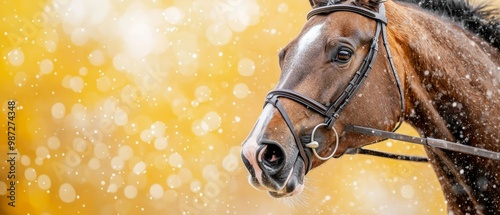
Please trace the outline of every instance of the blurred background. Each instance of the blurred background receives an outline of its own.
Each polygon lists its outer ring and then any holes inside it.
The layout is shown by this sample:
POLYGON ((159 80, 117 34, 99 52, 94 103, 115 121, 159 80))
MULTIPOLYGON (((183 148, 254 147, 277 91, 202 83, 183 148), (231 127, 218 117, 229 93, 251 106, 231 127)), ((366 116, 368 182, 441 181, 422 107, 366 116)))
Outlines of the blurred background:
MULTIPOLYGON (((308 174, 306 189, 300 196, 285 200, 272 199, 266 192, 254 190, 247 182, 247 172, 240 160, 240 146, 260 113, 266 93, 274 87, 279 75, 277 53, 300 31, 310 7, 307 0, 274 1, 254 0, 51 0, 0 1, 0 106, 2 110, 0 124, 0 214, 300 214, 446 214, 446 206, 433 170, 429 165, 382 159, 360 155, 331 160, 308 174), (15 174, 8 160, 11 152, 7 144, 9 122, 15 123, 15 174), (9 205, 10 181, 15 181, 15 208, 9 205), (9 100, 16 101, 15 108, 10 109, 9 100), (15 118, 9 118, 8 112, 15 112, 15 118)), ((423 155, 423 149, 395 141, 379 143, 373 148, 399 153, 423 155)), ((413 129, 405 124, 400 132, 417 135, 413 129)))

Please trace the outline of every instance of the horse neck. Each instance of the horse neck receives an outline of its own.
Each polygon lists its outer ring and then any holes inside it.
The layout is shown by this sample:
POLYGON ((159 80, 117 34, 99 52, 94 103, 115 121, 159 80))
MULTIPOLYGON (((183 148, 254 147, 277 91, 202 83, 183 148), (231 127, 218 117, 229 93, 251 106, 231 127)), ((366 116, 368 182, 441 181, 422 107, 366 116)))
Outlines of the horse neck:
POLYGON ((389 2, 393 7, 388 7, 388 14, 389 22, 388 29, 391 48, 396 52, 395 56, 396 66, 400 74, 404 79, 407 99, 406 118, 427 136, 455 140, 472 145, 498 150, 500 144, 492 144, 488 146, 481 145, 483 140, 500 140, 500 129, 496 126, 500 125, 500 116, 498 112, 500 108, 500 52, 489 44, 474 37, 471 33, 452 23, 412 7, 398 5, 393 2, 389 2))
MULTIPOLYGON (((396 67, 400 75, 404 78, 406 104, 405 119, 425 136, 453 141, 494 151, 500 151, 500 89, 500 56, 499 51, 486 42, 482 41, 459 26, 411 6, 397 4, 389 0, 387 8, 389 22, 388 29, 388 39, 394 54, 396 67)), ((487 159, 478 159, 474 157, 435 148, 425 148, 442 186, 449 209, 460 214, 468 212, 481 214, 500 211, 500 201, 497 196, 500 191, 500 177, 491 176, 500 172, 500 162, 487 159), (484 178, 488 183, 488 190, 479 187, 478 178, 484 178)))

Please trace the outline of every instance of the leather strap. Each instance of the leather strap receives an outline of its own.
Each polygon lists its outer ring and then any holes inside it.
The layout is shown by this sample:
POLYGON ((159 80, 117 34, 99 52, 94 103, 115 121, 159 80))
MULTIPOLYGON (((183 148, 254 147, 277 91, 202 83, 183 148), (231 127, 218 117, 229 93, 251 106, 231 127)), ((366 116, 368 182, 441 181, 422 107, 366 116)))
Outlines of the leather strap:
POLYGON ((431 138, 425 138, 417 137, 385 131, 367 127, 350 125, 345 128, 345 131, 350 131, 362 134, 381 137, 412 143, 439 148, 462 153, 483 157, 495 160, 500 160, 500 152, 496 152, 484 149, 461 144, 444 140, 437 139, 431 138))
POLYGON ((341 111, 343 110, 350 100, 355 94, 362 85, 372 68, 376 58, 378 50, 378 40, 382 27, 382 23, 377 23, 377 26, 375 35, 370 46, 370 49, 363 61, 360 67, 351 79, 348 85, 345 87, 343 92, 329 108, 327 114, 330 118, 328 122, 327 121, 328 129, 332 127, 335 121, 339 116, 341 111))
MULTIPOLYGON (((351 12, 356 13, 385 24, 386 26, 388 22, 387 19, 385 15, 385 10, 383 14, 381 10, 379 13, 375 12, 359 7, 348 5, 326 5, 328 6, 319 7, 312 10, 307 14, 307 20, 316 15, 323 14, 327 14, 340 11, 347 12, 351 12)), ((383 5, 383 3, 380 4, 383 5)))
POLYGON ((426 157, 414 156, 403 155, 390 153, 373 150, 361 148, 350 148, 344 153, 346 154, 350 154, 352 155, 357 154, 361 154, 374 156, 388 158, 393 159, 406 161, 421 162, 427 162, 430 160, 426 157))
POLYGON ((275 96, 270 97, 266 100, 266 104, 269 103, 276 107, 278 111, 281 115, 291 132, 293 136, 297 146, 299 150, 299 154, 302 159, 303 159, 305 167, 305 175, 309 171, 312 165, 312 162, 310 162, 310 155, 305 151, 304 146, 300 140, 300 139, 296 131, 290 118, 282 105, 279 101, 277 95, 273 95, 275 96))

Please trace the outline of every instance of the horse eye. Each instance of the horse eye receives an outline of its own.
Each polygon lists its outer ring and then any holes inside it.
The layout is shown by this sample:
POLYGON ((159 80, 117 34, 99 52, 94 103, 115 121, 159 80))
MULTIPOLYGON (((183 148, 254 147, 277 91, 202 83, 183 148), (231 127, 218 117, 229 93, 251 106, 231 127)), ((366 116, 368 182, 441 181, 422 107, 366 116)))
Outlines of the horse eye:
POLYGON ((341 63, 346 63, 350 60, 352 56, 352 52, 350 50, 342 49, 337 52, 336 56, 333 57, 333 61, 341 63))

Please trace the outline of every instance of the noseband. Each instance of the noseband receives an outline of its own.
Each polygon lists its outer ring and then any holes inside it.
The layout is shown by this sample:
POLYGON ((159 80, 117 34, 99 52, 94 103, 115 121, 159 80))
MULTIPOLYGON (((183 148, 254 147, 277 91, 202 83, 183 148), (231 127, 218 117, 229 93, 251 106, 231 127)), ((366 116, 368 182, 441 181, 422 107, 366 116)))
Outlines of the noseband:
MULTIPOLYGON (((305 175, 312 168, 311 155, 311 151, 319 160, 326 160, 332 157, 337 150, 339 143, 339 135, 333 126, 342 111, 361 86, 371 70, 376 58, 378 47, 379 37, 382 37, 382 39, 390 66, 400 95, 401 113, 399 121, 392 132, 352 125, 348 125, 345 129, 347 131, 386 138, 381 141, 389 138, 414 143, 456 151, 499 160, 500 158, 500 153, 447 141, 430 138, 421 138, 398 134, 393 132, 400 126, 403 121, 404 108, 404 98, 402 86, 396 71, 389 48, 387 40, 386 27, 388 22, 385 13, 385 7, 381 2, 378 13, 360 7, 349 5, 329 5, 314 9, 307 14, 307 19, 319 14, 327 14, 340 11, 356 13, 376 21, 377 23, 375 34, 373 38, 368 52, 361 65, 344 89, 341 95, 334 101, 332 105, 326 106, 317 101, 299 93, 285 89, 278 89, 270 91, 266 98, 265 104, 272 104, 279 112, 293 135, 296 144, 299 149, 297 159, 299 156, 303 159, 305 167, 305 175), (295 129, 290 118, 279 100, 282 97, 290 99, 308 108, 325 117, 325 122, 317 125, 313 130, 309 141, 302 141, 295 129), (316 148, 319 147, 319 143, 313 139, 316 130, 321 127, 325 127, 333 130, 336 136, 336 146, 332 153, 326 157, 322 157, 316 152, 316 148)), ((366 154, 396 159, 423 162, 429 161, 424 157, 399 155, 359 148, 350 148, 344 153, 351 154, 366 154)))

